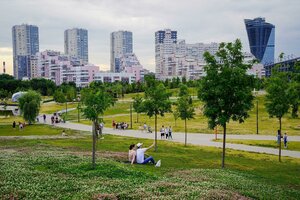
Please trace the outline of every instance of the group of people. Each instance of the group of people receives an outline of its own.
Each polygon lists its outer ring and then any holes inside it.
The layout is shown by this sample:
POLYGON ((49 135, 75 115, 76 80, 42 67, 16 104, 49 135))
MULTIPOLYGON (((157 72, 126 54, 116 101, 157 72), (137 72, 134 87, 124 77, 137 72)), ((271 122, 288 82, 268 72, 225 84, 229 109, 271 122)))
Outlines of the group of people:
POLYGON ((287 148, 288 146, 287 147, 288 139, 287 133, 284 133, 284 136, 281 135, 280 131, 278 131, 277 138, 277 144, 280 145, 281 139, 282 138, 283 138, 284 148, 287 148))
POLYGON ((161 162, 160 160, 156 163, 153 157, 151 156, 146 157, 145 152, 153 147, 154 147, 155 142, 150 146, 147 148, 143 148, 143 143, 139 143, 137 144, 131 144, 129 148, 128 158, 130 163, 133 164, 135 163, 140 164, 144 164, 151 163, 157 166, 157 164, 161 162))
MULTIPOLYGON (((25 122, 23 123, 19 121, 18 124, 19 130, 23 130, 25 128, 26 124, 25 122)), ((17 125, 15 121, 13 121, 12 125, 13 129, 15 129, 17 125)))
POLYGON ((161 138, 162 140, 164 136, 166 139, 173 139, 172 136, 172 127, 171 126, 167 127, 163 127, 165 126, 163 124, 160 130, 161 138))
POLYGON ((124 130, 129 128, 129 124, 125 122, 122 122, 118 123, 113 120, 112 125, 113 129, 115 129, 124 130))
MULTIPOLYGON (((59 118, 59 117, 57 113, 54 113, 51 117, 51 124, 54 125, 55 123, 59 123, 63 121, 59 118)), ((43 115, 44 120, 44 124, 46 121, 46 115, 43 115)))

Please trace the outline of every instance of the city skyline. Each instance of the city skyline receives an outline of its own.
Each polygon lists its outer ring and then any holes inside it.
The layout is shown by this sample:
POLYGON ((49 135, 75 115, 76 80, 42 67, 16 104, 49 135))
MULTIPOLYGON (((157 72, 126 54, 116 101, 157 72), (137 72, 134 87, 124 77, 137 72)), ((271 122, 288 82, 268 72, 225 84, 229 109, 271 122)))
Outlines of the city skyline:
POLYGON ((161 2, 157 1, 100 1, 102 2, 92 0, 88 1, 73 0, 63 1, 20 1, 1 1, 2 12, 0 18, 2 34, 0 36, 0 60, 6 62, 7 72, 12 74, 12 48, 11 27, 15 25, 25 23, 35 25, 39 27, 40 43, 40 52, 47 49, 63 51, 64 47, 64 30, 75 27, 87 29, 89 32, 89 61, 94 64, 99 65, 101 70, 109 70, 110 62, 110 44, 109 34, 114 31, 121 30, 128 30, 134 33, 134 46, 135 52, 146 69, 155 70, 155 39, 154 35, 156 31, 163 29, 169 28, 178 32, 178 39, 184 38, 188 43, 205 42, 203 43, 218 42, 228 42, 238 38, 242 40, 245 51, 250 52, 247 36, 243 20, 249 18, 264 17, 277 27, 276 32, 276 40, 275 59, 281 51, 287 54, 299 55, 300 48, 297 44, 300 36, 300 26, 296 19, 300 16, 296 9, 300 6, 300 2, 294 0, 290 0, 289 3, 279 1, 265 2, 254 0, 246 2, 222 1, 191 1, 188 3, 168 1, 161 2), (268 9, 270 4, 272 4, 272 9, 268 9), (55 11, 48 8, 55 7, 55 11))

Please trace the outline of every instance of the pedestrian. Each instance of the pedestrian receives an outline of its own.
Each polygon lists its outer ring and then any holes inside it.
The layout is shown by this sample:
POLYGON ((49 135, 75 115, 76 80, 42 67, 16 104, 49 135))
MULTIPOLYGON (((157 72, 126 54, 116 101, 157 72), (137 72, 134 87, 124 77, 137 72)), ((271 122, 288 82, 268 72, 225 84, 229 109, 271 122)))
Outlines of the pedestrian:
POLYGON ((168 137, 169 131, 167 126, 165 129, 166 140, 167 138, 168 140, 168 137))
POLYGON ((12 125, 13 129, 17 128, 16 127, 16 122, 14 120, 12 125))
POLYGON ((284 140, 284 148, 287 148, 288 137, 286 132, 285 134, 284 132, 283 142, 284 140))
POLYGON ((147 129, 147 125, 148 124, 144 123, 143 128, 143 129, 146 133, 147 129))
POLYGON ((277 144, 280 145, 282 136, 281 137, 281 133, 279 129, 278 131, 277 136, 277 144))
POLYGON ((163 124, 160 130, 161 138, 162 139, 163 138, 165 134, 165 129, 163 124))
POLYGON ((44 113, 43 118, 45 124, 46 122, 46 115, 44 113))
POLYGON ((113 120, 112 125, 114 130, 115 128, 116 130, 116 122, 113 120))
POLYGON ((168 131, 169 131, 168 136, 169 139, 173 139, 172 136, 172 129, 170 125, 168 131))

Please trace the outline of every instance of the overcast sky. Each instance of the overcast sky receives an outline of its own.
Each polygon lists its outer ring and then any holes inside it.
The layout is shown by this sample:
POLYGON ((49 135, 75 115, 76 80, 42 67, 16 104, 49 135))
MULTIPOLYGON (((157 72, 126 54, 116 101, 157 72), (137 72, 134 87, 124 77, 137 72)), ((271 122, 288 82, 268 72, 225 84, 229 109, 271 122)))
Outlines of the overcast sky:
POLYGON ((250 51, 244 23, 245 18, 265 17, 266 21, 276 25, 275 36, 275 58, 281 52, 300 56, 300 0, 294 0, 170 0, 46 0, 0 0, 0 60, 2 69, 2 61, 6 61, 9 73, 12 73, 12 41, 11 26, 25 23, 39 26, 40 52, 46 49, 64 51, 63 34, 65 29, 77 27, 87 29, 89 36, 89 61, 99 66, 101 70, 109 69, 110 61, 110 46, 109 36, 111 32, 119 30, 128 30, 133 32, 133 41, 134 51, 144 67, 153 71, 155 67, 154 48, 154 35, 155 31, 167 28, 178 31, 178 39, 185 39, 187 43, 207 42, 228 42, 240 38, 244 46, 244 51, 250 51))

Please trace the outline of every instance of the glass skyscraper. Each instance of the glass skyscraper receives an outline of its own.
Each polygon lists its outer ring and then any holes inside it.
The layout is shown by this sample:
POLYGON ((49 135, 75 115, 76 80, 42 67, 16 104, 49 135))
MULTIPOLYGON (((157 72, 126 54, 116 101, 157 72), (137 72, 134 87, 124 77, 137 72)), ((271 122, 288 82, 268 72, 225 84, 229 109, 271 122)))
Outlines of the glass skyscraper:
POLYGON ((274 61, 275 45, 275 26, 272 24, 266 22, 264 18, 257 18, 253 19, 246 19, 244 20, 247 32, 250 48, 251 53, 263 64, 273 63, 274 61))
POLYGON ((21 78, 26 77, 30 78, 30 76, 27 69, 27 64, 25 64, 26 58, 26 56, 33 55, 35 55, 39 50, 39 31, 37 26, 31 25, 24 24, 20 25, 16 25, 12 27, 12 31, 13 51, 13 59, 14 75, 16 79, 23 79, 21 78))

